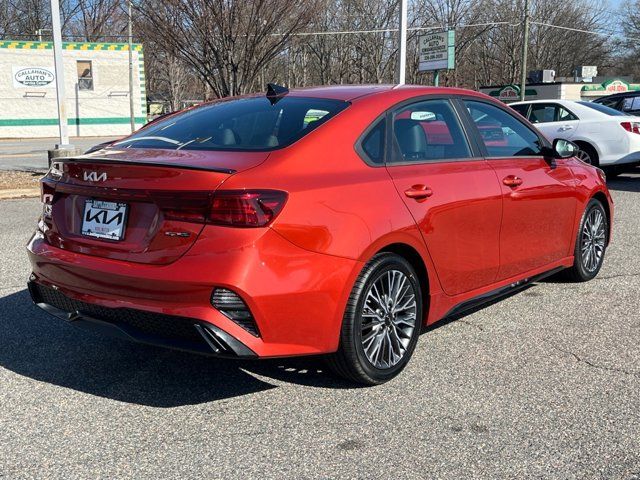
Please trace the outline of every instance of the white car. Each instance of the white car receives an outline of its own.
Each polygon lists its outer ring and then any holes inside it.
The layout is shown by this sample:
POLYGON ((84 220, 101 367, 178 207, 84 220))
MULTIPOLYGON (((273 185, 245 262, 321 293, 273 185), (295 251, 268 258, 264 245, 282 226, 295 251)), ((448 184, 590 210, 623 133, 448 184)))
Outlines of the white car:
POLYGON ((632 116, 600 104, 583 101, 557 100, 540 100, 513 103, 509 105, 532 123, 551 141, 560 138, 572 141, 581 149, 577 157, 588 163, 606 168, 610 173, 619 173, 619 166, 640 163, 640 117, 632 116))

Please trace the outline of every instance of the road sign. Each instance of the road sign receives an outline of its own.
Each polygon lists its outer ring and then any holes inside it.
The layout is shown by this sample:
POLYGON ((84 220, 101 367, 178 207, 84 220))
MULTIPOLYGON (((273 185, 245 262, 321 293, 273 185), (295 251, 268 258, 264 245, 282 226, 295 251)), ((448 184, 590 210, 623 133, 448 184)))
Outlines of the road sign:
POLYGON ((455 30, 427 34, 419 36, 419 71, 428 71, 454 69, 455 65, 455 30))

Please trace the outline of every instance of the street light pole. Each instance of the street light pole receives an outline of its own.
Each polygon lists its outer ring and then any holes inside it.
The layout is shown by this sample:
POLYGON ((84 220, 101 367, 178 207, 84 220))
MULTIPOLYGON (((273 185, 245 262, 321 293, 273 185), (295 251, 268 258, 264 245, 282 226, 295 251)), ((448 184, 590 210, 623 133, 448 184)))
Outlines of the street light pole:
POLYGON ((59 4, 58 0, 50 0, 52 19, 52 31, 53 41, 54 65, 56 81, 56 89, 58 116, 59 134, 59 143, 55 149, 66 149, 70 147, 69 142, 67 118, 64 73, 64 69, 62 55, 62 43, 59 4))
POLYGON ((397 83, 401 85, 405 84, 406 60, 407 29, 407 12, 408 8, 407 4, 407 0, 400 0, 399 32, 399 47, 398 52, 399 56, 398 67, 397 83))
POLYGON ((525 88, 526 90, 527 70, 527 53, 528 49, 529 29, 529 0, 524 0, 523 36, 522 54, 521 69, 520 96, 520 101, 524 101, 526 95, 525 88))
POLYGON ((130 122, 131 132, 135 132, 135 113, 133 91, 133 78, 134 73, 133 66, 133 55, 132 48, 133 50, 132 33, 132 4, 131 0, 127 0, 128 4, 128 50, 129 72, 129 91, 130 113, 130 122))

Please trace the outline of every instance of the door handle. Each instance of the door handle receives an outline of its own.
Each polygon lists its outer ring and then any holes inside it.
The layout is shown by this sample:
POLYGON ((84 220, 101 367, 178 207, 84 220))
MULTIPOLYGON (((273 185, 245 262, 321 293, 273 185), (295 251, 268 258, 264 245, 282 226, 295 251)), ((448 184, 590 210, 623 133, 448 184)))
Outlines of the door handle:
POLYGON ((422 201, 426 199, 431 196, 433 192, 430 188, 425 185, 421 184, 417 184, 404 191, 405 196, 413 199, 418 201, 422 201))
POLYGON ((573 129, 573 126, 568 125, 564 125, 559 128, 559 131, 565 131, 573 129))
POLYGON ((503 180, 503 184, 512 188, 518 187, 518 186, 522 185, 523 181, 523 180, 515 175, 507 175, 503 180))

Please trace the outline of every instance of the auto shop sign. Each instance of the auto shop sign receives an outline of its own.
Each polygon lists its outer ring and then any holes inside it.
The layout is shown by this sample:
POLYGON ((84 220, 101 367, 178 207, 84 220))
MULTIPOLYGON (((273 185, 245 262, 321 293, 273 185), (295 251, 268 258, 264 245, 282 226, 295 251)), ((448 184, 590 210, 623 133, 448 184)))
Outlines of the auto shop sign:
POLYGON ((455 65, 455 30, 448 30, 450 31, 439 32, 423 35, 419 37, 419 71, 429 71, 454 69, 455 65))
POLYGON ((55 75, 53 67, 19 67, 13 66, 13 80, 14 88, 52 88, 55 84, 55 75))

